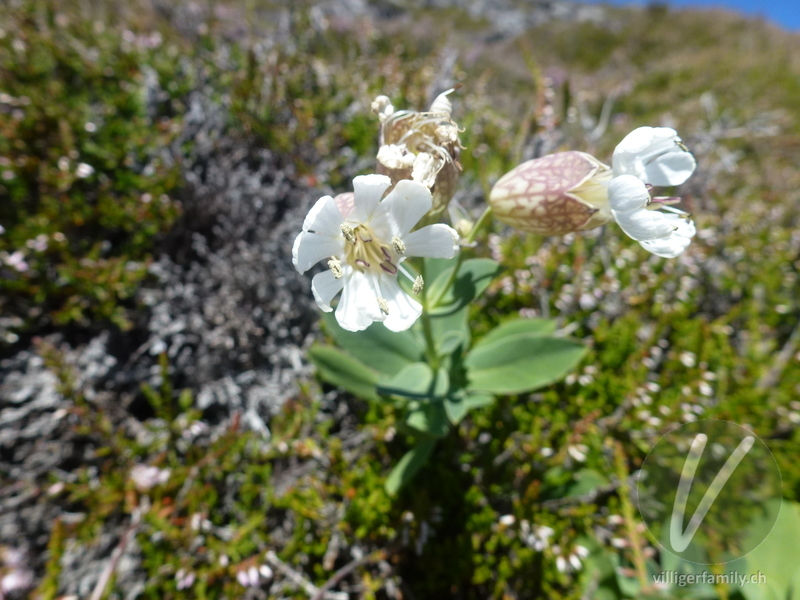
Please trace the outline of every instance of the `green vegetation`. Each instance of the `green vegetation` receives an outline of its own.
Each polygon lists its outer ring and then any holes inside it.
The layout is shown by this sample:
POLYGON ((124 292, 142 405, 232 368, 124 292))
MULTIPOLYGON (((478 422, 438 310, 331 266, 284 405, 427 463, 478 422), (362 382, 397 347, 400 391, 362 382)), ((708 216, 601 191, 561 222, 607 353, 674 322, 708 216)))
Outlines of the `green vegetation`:
POLYGON ((3 35, 0 44, 0 159, 0 221, 7 231, 0 239, 2 256, 23 253, 2 271, 2 314, 12 324, 5 337, 13 341, 19 333, 75 323, 86 326, 93 320, 107 321, 126 328, 126 303, 145 274, 153 237, 170 227, 179 213, 179 204, 170 196, 179 184, 179 173, 166 150, 179 128, 179 116, 184 110, 181 100, 191 85, 174 61, 180 52, 177 46, 161 44, 158 31, 139 36, 117 24, 89 20, 80 13, 62 13, 41 2, 2 8, 3 35))

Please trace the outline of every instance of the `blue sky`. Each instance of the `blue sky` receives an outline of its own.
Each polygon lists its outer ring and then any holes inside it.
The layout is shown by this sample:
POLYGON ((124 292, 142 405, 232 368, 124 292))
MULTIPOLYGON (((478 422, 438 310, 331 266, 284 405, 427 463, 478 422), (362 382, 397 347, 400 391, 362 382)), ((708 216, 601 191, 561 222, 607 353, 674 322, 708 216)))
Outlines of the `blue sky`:
MULTIPOLYGON (((800 32, 800 0, 665 0, 668 5, 679 7, 724 7, 749 15, 762 16, 773 22, 781 25, 787 29, 800 32)), ((643 5, 649 3, 645 0, 602 0, 612 4, 636 4, 643 5)))

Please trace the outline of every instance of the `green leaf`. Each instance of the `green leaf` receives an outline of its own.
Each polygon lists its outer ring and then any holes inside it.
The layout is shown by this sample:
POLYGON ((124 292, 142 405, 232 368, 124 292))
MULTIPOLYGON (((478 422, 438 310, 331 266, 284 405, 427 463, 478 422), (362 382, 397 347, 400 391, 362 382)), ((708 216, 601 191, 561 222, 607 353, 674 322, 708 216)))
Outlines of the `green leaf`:
POLYGON ((797 559, 797 549, 800 538, 800 504, 778 498, 766 504, 763 518, 757 519, 750 525, 748 534, 754 541, 765 540, 744 558, 728 563, 731 571, 749 575, 762 576, 765 581, 759 584, 751 583, 743 585, 741 589, 746 600, 796 600, 800 598, 800 563, 797 559), (775 521, 775 511, 780 511, 775 521))
POLYGON ((448 418, 453 425, 457 425, 462 420, 469 410, 489 405, 494 401, 494 397, 488 394, 473 393, 472 394, 449 396, 444 401, 444 407, 448 418))
POLYGON ((309 357, 317 367, 317 374, 324 380, 334 385, 341 387, 359 397, 370 400, 380 400, 375 387, 378 381, 378 374, 359 361, 333 346, 325 345, 314 345, 309 350, 309 357))
POLYGON ((494 278, 502 269, 501 265, 490 259, 479 258, 467 260, 461 263, 451 288, 443 292, 450 279, 454 266, 441 273, 432 284, 428 292, 428 298, 439 299, 436 305, 431 311, 431 315, 449 314, 457 311, 467 306, 476 298, 482 294, 494 278))
POLYGON ((463 364, 467 367, 468 389, 501 394, 511 394, 528 392, 547 385, 559 380, 578 364, 586 351, 585 346, 569 339, 548 337, 528 333, 506 338, 490 343, 479 342, 467 356, 463 364))
POLYGON ((455 350, 460 345, 465 350, 469 346, 471 338, 470 329, 468 323, 468 306, 459 310, 445 315, 431 316, 431 325, 434 339, 436 342, 439 353, 444 356, 455 350))
POLYGON ((377 387, 378 392, 382 394, 403 396, 404 397, 430 400, 443 397, 449 389, 449 377, 446 371, 440 368, 436 374, 427 363, 418 362, 406 366, 389 381, 377 387))
POLYGON ((451 270, 454 264, 453 259, 425 258, 424 261, 424 275, 427 282, 433 282, 437 280, 441 274, 448 270, 451 270))
MULTIPOLYGON (((582 559, 583 567, 579 575, 577 575, 579 586, 583 591, 583 597, 590 598, 594 600, 618 600, 622 597, 617 584, 617 569, 620 565, 620 557, 613 548, 609 549, 600 544, 594 537, 582 537, 574 541, 589 550, 589 556, 582 559)), ((667 600, 665 597, 660 600, 667 600)))
POLYGON ((533 318, 528 319, 515 319, 502 323, 493 329, 480 340, 480 344, 487 344, 524 334, 537 335, 548 335, 553 333, 556 329, 556 322, 552 320, 533 318))
POLYGON ((417 432, 427 436, 431 436, 436 438, 445 436, 449 430, 449 424, 446 412, 442 402, 434 402, 425 404, 410 412, 406 420, 406 424, 417 432))
POLYGON ((567 486, 566 492, 565 496, 581 496, 589 493, 609 484, 609 480, 601 473, 593 469, 583 468, 576 472, 573 477, 573 482, 567 486))
POLYGON ((436 442, 434 439, 425 439, 406 453, 392 470, 385 482, 385 489, 390 496, 394 496, 404 486, 411 480, 425 463, 434 449, 436 442))
POLYGON ((435 338, 435 343, 437 351, 439 355, 448 355, 452 353, 460 346, 466 346, 468 340, 464 331, 448 331, 435 338))
POLYGON ((409 364, 419 361, 423 358, 424 351, 415 333, 410 330, 403 332, 393 332, 389 330, 381 323, 374 323, 364 331, 358 332, 351 332, 343 329, 339 326, 333 313, 325 313, 322 317, 327 329, 337 343, 351 355, 365 364, 381 373, 391 376, 395 375, 409 364))
POLYGON ((560 466, 555 466, 546 471, 543 478, 542 495, 543 499, 557 499, 584 495, 610 483, 608 479, 598 471, 584 467, 576 472, 566 469, 560 466))

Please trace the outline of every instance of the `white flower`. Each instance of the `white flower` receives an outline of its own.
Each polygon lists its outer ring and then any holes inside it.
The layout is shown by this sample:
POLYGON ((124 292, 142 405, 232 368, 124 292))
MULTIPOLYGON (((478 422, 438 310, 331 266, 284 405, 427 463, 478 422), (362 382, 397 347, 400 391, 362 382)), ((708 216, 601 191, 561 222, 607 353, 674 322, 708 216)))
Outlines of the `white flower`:
POLYGON ((579 462, 585 462, 587 459, 588 447, 584 444, 578 444, 576 445, 570 445, 567 447, 567 451, 571 457, 575 460, 579 462))
MULTIPOLYGON (((407 180, 400 180, 385 198, 380 199, 391 184, 390 178, 382 175, 368 175, 354 178, 354 198, 351 204, 325 195, 314 205, 304 221, 303 230, 296 238, 293 249, 293 263, 300 274, 326 258, 329 269, 312 278, 312 291, 319 307, 326 312, 332 311, 331 302, 336 295, 342 292, 335 314, 339 325, 346 330, 357 331, 365 329, 374 321, 379 321, 392 331, 407 330, 421 314, 422 306, 402 290, 397 280, 398 271, 406 273, 400 264, 408 257, 452 258, 458 249, 458 234, 445 224, 430 225, 416 231, 411 230, 432 207, 431 193, 424 185, 407 180)), ((421 290, 421 282, 417 282, 414 290, 421 290)))
POLYGON ((505 527, 509 527, 513 525, 516 521, 515 516, 511 514, 507 514, 500 517, 498 521, 501 526, 505 527))
POLYGON ((87 178, 93 174, 94 174, 95 170, 92 166, 86 163, 79 163, 76 169, 75 175, 79 178, 87 178))
POLYGON ((145 492, 156 486, 166 483, 169 479, 171 473, 170 469, 161 469, 157 467, 149 465, 135 465, 132 469, 130 475, 135 487, 141 492, 145 492))
POLYGON ((24 254, 20 251, 16 251, 10 255, 6 252, 0 252, 0 261, 19 272, 26 272, 30 267, 24 259, 24 254))
POLYGON ((561 556, 556 556, 556 567, 559 572, 563 573, 567 573, 569 570, 569 566, 565 558, 561 556))
POLYGON ((266 564, 262 564, 258 569, 259 573, 263 578, 268 580, 273 577, 273 572, 271 568, 266 564))
POLYGON ((175 573, 176 586, 178 590, 188 589, 194 584, 195 578, 195 574, 192 572, 185 569, 180 569, 175 573))
POLYGON ((697 231, 688 213, 663 205, 664 202, 677 200, 672 198, 651 198, 649 186, 668 186, 679 185, 688 179, 696 167, 696 161, 672 128, 640 127, 626 136, 614 151, 612 162, 613 179, 608 183, 608 197, 612 215, 624 232, 653 254, 672 259, 685 250, 697 231), (652 210, 659 207, 663 210, 652 210))
POLYGON ((520 532, 522 541, 528 546, 538 552, 541 552, 550 547, 549 539, 556 533, 551 527, 535 525, 531 528, 530 523, 526 520, 522 520, 520 524, 520 532))

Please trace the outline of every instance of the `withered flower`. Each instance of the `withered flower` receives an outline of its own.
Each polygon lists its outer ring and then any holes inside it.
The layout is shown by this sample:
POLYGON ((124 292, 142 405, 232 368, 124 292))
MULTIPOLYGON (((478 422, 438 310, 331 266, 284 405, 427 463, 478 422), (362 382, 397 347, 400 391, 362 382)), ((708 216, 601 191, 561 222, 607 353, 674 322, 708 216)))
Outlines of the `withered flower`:
POLYGON ((426 186, 432 192, 433 204, 426 221, 436 220, 444 212, 454 193, 461 169, 458 158, 462 147, 459 140, 459 128, 451 118, 452 104, 447 97, 455 88, 441 94, 436 98, 427 112, 421 112, 405 110, 396 111, 387 96, 378 96, 372 104, 372 109, 381 122, 378 155, 378 172, 389 176, 393 185, 404 179, 413 180, 426 186))

